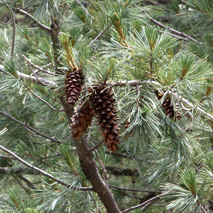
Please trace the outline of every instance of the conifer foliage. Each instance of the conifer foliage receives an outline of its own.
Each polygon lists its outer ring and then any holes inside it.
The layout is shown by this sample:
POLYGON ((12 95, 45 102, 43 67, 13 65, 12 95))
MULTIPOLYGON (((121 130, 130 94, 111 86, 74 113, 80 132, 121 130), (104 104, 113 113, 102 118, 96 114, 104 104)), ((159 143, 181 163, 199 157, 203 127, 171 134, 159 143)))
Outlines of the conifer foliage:
POLYGON ((132 212, 196 212, 208 213, 212 212, 213 142, 212 132, 213 122, 213 77, 212 73, 213 61, 213 0, 154 0, 97 0, 93 1, 77 0, 24 0, 0 0, 0 186, 0 212, 19 212, 28 213, 51 212, 107 212, 111 213, 132 212))

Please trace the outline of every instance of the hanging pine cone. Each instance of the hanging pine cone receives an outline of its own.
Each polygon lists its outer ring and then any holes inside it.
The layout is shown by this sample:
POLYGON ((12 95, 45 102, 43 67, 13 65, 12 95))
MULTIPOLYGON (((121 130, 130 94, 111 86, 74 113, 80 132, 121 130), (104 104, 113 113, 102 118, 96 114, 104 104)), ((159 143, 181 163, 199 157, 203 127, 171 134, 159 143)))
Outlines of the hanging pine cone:
POLYGON ((65 87, 65 91, 68 103, 72 105, 74 105, 77 101, 80 95, 80 93, 83 83, 84 79, 83 72, 81 69, 74 68, 73 70, 68 70, 66 74, 65 87))
MULTIPOLYGON (((182 116, 181 115, 179 111, 178 110, 179 107, 177 102, 175 105, 176 106, 172 105, 172 102, 170 97, 167 97, 164 101, 162 105, 162 107, 166 115, 168 115, 170 119, 175 120, 173 121, 180 120, 182 116)), ((157 96, 159 100, 163 97, 163 95, 157 91, 155 91, 155 93, 157 96)))
POLYGON ((89 100, 86 100, 82 105, 75 108, 75 110, 74 114, 72 118, 72 124, 70 125, 71 135, 75 140, 79 140, 84 133, 91 124, 94 113, 93 108, 91 105, 89 100))
POLYGON ((105 143, 107 144, 108 149, 114 153, 118 149, 119 139, 119 128, 118 121, 117 123, 118 118, 116 114, 117 112, 115 108, 116 105, 115 100, 112 93, 111 92, 111 87, 110 89, 105 87, 106 86, 97 86, 93 88, 93 89, 91 97, 91 101, 93 105, 95 113, 97 114, 98 121, 100 126, 102 130, 102 134, 104 142, 105 143))

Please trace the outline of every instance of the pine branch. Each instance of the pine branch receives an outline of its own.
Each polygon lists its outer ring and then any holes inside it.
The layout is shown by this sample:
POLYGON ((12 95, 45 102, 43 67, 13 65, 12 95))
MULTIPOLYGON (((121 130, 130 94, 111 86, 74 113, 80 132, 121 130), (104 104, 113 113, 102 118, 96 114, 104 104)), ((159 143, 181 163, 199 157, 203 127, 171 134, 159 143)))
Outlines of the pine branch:
POLYGON ((39 96, 29 87, 23 82, 23 83, 28 90, 37 98, 44 103, 53 110, 59 112, 64 112, 64 110, 61 110, 57 109, 50 104, 45 100, 43 99, 39 96))
MULTIPOLYGON (((40 173, 34 170, 28 168, 24 168, 23 167, 21 168, 20 168, 16 169, 18 168, 6 167, 0 167, 0 173, 1 175, 10 174, 20 174, 35 175, 39 175, 40 173)), ((14 156, 13 159, 15 159, 14 156)))
POLYGON ((55 82, 51 81, 48 80, 40 77, 36 77, 25 74, 18 71, 16 71, 19 77, 30 81, 39 85, 46 86, 50 86, 55 88, 57 85, 56 86, 55 82))
POLYGON ((51 29, 47 26, 43 24, 36 19, 30 14, 24 10, 23 10, 20 8, 13 8, 12 10, 16 12, 17 13, 21 14, 28 18, 37 24, 38 26, 39 27, 49 33, 51 32, 51 29))
POLYGON ((47 177, 64 186, 71 189, 85 191, 90 191, 94 190, 90 187, 75 187, 68 184, 64 182, 59 179, 56 178, 50 174, 39 168, 34 166, 21 158, 11 151, 4 147, 0 145, 0 149, 12 156, 20 162, 29 168, 42 175, 47 177))
POLYGON ((23 57, 27 62, 29 64, 36 68, 38 70, 37 73, 40 71, 49 75, 53 75, 56 76, 57 74, 50 72, 42 68, 41 68, 30 61, 27 57, 23 55, 23 57))
POLYGON ((23 176, 19 174, 20 175, 17 175, 20 179, 26 183, 28 187, 30 187, 32 189, 36 189, 36 187, 32 184, 34 183, 31 183, 28 179, 23 176))
POLYGON ((202 42, 200 42, 188 35, 187 34, 176 30, 161 23, 150 16, 146 11, 141 11, 144 12, 146 16, 150 19, 150 21, 159 26, 162 28, 166 29, 173 33, 177 35, 188 39, 192 41, 197 43, 202 44, 202 42))
POLYGON ((199 201, 198 199, 197 202, 201 209, 203 213, 207 213, 204 208, 199 201))
POLYGON ((6 159, 8 160, 11 159, 15 159, 13 157, 4 155, 0 155, 1 160, 2 159, 6 159))
POLYGON ((35 133, 35 134, 43 137, 52 141, 56 143, 61 144, 62 142, 55 139, 51 137, 47 136, 31 127, 24 123, 18 120, 14 117, 13 116, 3 112, 4 111, 0 111, 0 114, 2 114, 9 118, 17 123, 21 125, 29 131, 35 133))
POLYGON ((90 46, 98 40, 104 33, 112 24, 111 23, 107 25, 97 36, 92 42, 90 42, 89 46, 90 46))
POLYGON ((140 208, 143 207, 151 202, 155 201, 156 199, 156 201, 160 199, 160 197, 162 197, 168 194, 170 191, 163 193, 152 198, 140 204, 129 208, 124 210, 124 211, 121 212, 124 213, 140 208))
MULTIPOLYGON (((149 81, 142 81, 133 80, 129 81, 125 81, 111 82, 106 82, 106 85, 111 86, 117 86, 121 87, 126 86, 133 86, 146 84, 156 86, 154 87, 162 88, 162 85, 159 83, 155 81, 147 80, 149 81)), ((185 98, 179 97, 175 94, 170 91, 167 93, 176 97, 179 102, 184 104, 186 106, 196 110, 200 113, 203 118, 207 118, 206 117, 212 122, 213 120, 213 116, 204 110, 199 107, 195 106, 192 104, 187 100, 185 98)), ((53 82, 42 78, 39 78, 40 81, 38 82, 36 78, 19 72, 17 70, 17 74, 21 77, 31 80, 36 83, 40 84, 44 86, 47 84, 50 86, 55 86, 57 85, 53 82)), ((184 108, 183 109, 187 114, 189 116, 186 116, 190 119, 192 118, 192 114, 188 114, 190 109, 184 108)), ((94 85, 98 85, 101 83, 94 83, 94 85)), ((1 69, 1 64, 0 66, 0 71, 1 69)))

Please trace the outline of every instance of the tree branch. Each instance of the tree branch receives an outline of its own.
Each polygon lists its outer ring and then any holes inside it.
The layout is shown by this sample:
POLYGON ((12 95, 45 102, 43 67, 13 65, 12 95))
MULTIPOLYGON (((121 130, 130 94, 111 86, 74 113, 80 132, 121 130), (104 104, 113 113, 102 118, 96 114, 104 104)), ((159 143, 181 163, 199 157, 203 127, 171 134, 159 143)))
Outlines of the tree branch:
POLYGON ((37 78, 37 77, 32 76, 22 73, 18 71, 16 71, 19 77, 25 79, 29 80, 40 85, 45 86, 50 86, 55 87, 57 86, 55 82, 51 81, 48 80, 40 77, 37 78))
POLYGON ((59 179, 56 178, 50 174, 42 170, 37 167, 36 167, 29 163, 24 160, 11 151, 4 147, 0 145, 0 149, 12 156, 20 162, 29 168, 40 174, 45 176, 66 187, 69 188, 76 190, 88 191, 92 191, 92 188, 90 187, 83 187, 77 188, 79 187, 72 186, 64 182, 59 179))
POLYGON ((23 83, 28 90, 37 98, 51 108, 52 110, 60 112, 64 112, 64 110, 60 110, 55 108, 45 100, 43 99, 39 96, 29 87, 23 82, 23 83))
POLYGON ((159 198, 164 196, 170 192, 171 191, 167 192, 166 192, 156 196, 140 204, 129 208, 124 210, 124 211, 121 212, 124 213, 137 209, 142 207, 148 204, 149 203, 159 199, 159 198))
POLYGON ((47 136, 31 127, 20 121, 13 117, 13 116, 3 112, 4 111, 0 111, 0 114, 2 114, 14 121, 26 128, 27 130, 36 134, 52 141, 57 143, 61 144, 62 142, 55 139, 51 137, 47 136))
POLYGON ((13 157, 5 155, 1 155, 0 153, 0 158, 3 159, 7 159, 7 160, 11 159, 15 159, 13 157))
POLYGON ((41 68, 30 61, 27 57, 23 55, 23 57, 27 62, 28 63, 34 67, 39 71, 40 71, 49 75, 54 75, 55 76, 58 74, 53 73, 43 69, 44 68, 41 68))
POLYGON ((202 42, 200 42, 190 36, 185 33, 178 31, 172 28, 165 25, 164 25, 151 17, 146 11, 143 11, 145 14, 150 20, 150 21, 159 26, 162 28, 166 29, 175 34, 179 36, 181 36, 185 38, 187 38, 192 41, 197 43, 202 44, 202 42))
POLYGON ((36 19, 30 14, 24 10, 23 10, 20 8, 13 8, 13 12, 14 10, 15 12, 23 15, 28 18, 34 22, 42 29, 49 33, 51 32, 51 29, 47 26, 43 24, 36 19))
MULTIPOLYGON (((118 87, 127 86, 132 86, 141 85, 145 84, 154 86, 160 88, 163 86, 159 83, 155 81, 147 80, 149 81, 142 81, 132 80, 130 81, 126 81, 110 82, 106 82, 106 85, 111 86, 120 86, 118 87)), ((185 98, 179 97, 175 94, 170 91, 167 93, 174 96, 178 99, 179 99, 180 103, 182 103, 186 106, 191 108, 194 109, 200 113, 202 117, 206 118, 206 117, 211 121, 213 121, 213 116, 205 111, 199 107, 197 107, 192 104, 187 100, 185 98)), ((48 86, 46 85, 47 83, 49 87, 50 86, 52 85, 53 87, 57 85, 53 82, 42 78, 39 78, 40 82, 34 77, 21 73, 17 71, 17 74, 21 77, 31 80, 36 83, 40 84, 44 86, 48 86)), ((187 113, 189 113, 189 109, 183 108, 183 110, 187 113)), ((99 85, 100 83, 100 82, 98 83, 94 83, 94 85, 99 85)), ((191 114, 186 117, 191 118, 191 114)), ((0 64, 0 68, 4 66, 1 66, 0 64)))
MULTIPOLYGON (((27 168, 20 168, 4 167, 0 167, 0 174, 24 174, 35 175, 39 175, 40 173, 34 170, 27 168)), ((15 159, 14 157, 13 159, 15 159)))
POLYGON ((84 173, 86 177, 90 182, 93 187, 94 190, 98 195, 105 207, 108 213, 119 213, 122 211, 120 211, 114 198, 108 187, 108 185, 104 182, 99 173, 96 166, 96 163, 93 157, 93 153, 91 151, 88 146, 88 142, 87 142, 85 137, 83 135, 79 141, 76 140, 75 142, 78 153, 80 163, 82 170, 84 173))
POLYGON ((107 25, 97 36, 92 42, 90 42, 89 46, 91 46, 94 42, 95 44, 96 40, 98 40, 103 34, 112 24, 111 23, 107 25))
POLYGON ((20 175, 17 175, 20 179, 26 183, 28 187, 30 187, 32 189, 36 189, 36 187, 32 184, 34 183, 32 183, 26 178, 19 174, 20 175))

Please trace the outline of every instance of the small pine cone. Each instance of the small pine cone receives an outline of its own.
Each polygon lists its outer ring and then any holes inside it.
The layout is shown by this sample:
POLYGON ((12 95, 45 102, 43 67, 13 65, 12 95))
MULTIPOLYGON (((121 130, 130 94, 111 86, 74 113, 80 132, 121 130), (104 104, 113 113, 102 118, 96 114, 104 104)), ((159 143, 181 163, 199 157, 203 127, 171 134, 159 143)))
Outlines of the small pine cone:
MULTIPOLYGON (((181 115, 179 111, 178 112, 178 107, 179 109, 177 102, 175 106, 173 106, 170 98, 168 98, 170 97, 166 98, 162 105, 162 107, 166 115, 168 115, 170 119, 175 120, 173 121, 180 120, 182 116, 181 115)), ((157 92, 159 91, 155 91, 155 93, 160 101, 160 99, 161 99, 163 95, 159 93, 157 92)))
POLYGON ((116 105, 115 100, 112 93, 111 92, 111 88, 109 89, 104 86, 97 86, 93 88, 93 92, 91 96, 91 102, 94 108, 94 110, 97 115, 98 121, 100 126, 102 130, 102 134, 104 142, 105 143, 107 144, 107 148, 114 153, 117 149, 118 151, 119 137, 119 126, 117 120, 118 120, 117 113, 116 109, 115 108, 116 105))
POLYGON ((74 114, 72 118, 72 124, 70 125, 71 135, 75 140, 79 140, 84 133, 91 124, 94 113, 93 108, 91 105, 89 100, 88 100, 79 107, 76 108, 74 114))
POLYGON ((77 69, 75 68, 72 70, 68 70, 66 74, 65 87, 65 91, 68 103, 72 105, 73 105, 77 102, 80 95, 80 94, 84 79, 83 72, 81 69, 77 69))

